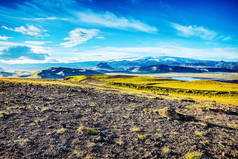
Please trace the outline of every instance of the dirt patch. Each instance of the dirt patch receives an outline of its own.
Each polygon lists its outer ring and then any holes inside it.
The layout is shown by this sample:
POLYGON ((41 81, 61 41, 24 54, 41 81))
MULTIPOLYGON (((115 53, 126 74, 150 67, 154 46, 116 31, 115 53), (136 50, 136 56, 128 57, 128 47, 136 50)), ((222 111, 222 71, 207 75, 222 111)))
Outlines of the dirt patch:
POLYGON ((236 114, 223 113, 212 111, 202 111, 198 113, 194 110, 188 111, 186 107, 192 103, 188 101, 168 100, 161 98, 145 98, 127 94, 119 94, 118 92, 106 91, 89 88, 49 85, 44 86, 28 84, 0 82, 0 158, 183 158, 186 156, 197 154, 202 158, 236 158, 238 145, 237 130, 234 125, 237 125, 238 118, 236 114), (195 120, 174 120, 161 115, 156 111, 166 107, 171 107, 182 113, 183 118, 189 117, 195 120), (211 123, 212 119, 202 120, 208 115, 213 116, 219 115, 223 118, 217 118, 222 124, 215 122, 211 123))

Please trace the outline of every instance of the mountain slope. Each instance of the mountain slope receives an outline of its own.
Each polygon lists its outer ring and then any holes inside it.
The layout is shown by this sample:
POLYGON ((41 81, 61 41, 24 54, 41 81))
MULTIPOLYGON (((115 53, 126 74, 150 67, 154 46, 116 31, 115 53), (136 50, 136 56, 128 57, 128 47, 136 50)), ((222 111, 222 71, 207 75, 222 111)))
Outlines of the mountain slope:
POLYGON ((130 59, 129 58, 120 60, 100 61, 87 61, 83 62, 61 63, 54 63, 32 64, 5 64, 0 63, 0 67, 1 67, 5 70, 38 70, 47 69, 51 67, 67 67, 71 68, 84 69, 97 68, 97 65, 101 63, 101 64, 105 63, 111 67, 115 69, 127 69, 130 67, 138 67, 156 65, 180 66, 199 67, 206 67, 223 68, 235 70, 238 70, 238 62, 213 61, 209 60, 201 60, 188 58, 178 57, 165 56, 161 56, 159 57, 146 57, 142 58, 130 59))
POLYGON ((57 79, 61 79, 68 76, 85 75, 101 74, 103 74, 97 71, 85 69, 76 69, 72 68, 58 67, 53 67, 51 68, 46 70, 42 70, 42 71, 38 73, 38 76, 41 78, 48 78, 57 79))
POLYGON ((104 62, 97 64, 97 68, 102 69, 113 70, 113 69, 108 63, 104 62))
POLYGON ((6 72, 2 71, 0 71, 0 77, 8 77, 16 75, 15 73, 6 72))
MULTIPOLYGON (((127 60, 115 61, 108 62, 108 64, 112 66, 113 67, 135 67, 142 66, 159 65, 163 65, 161 64, 172 66, 215 66, 217 62, 215 61, 200 60, 188 58, 176 57, 164 56, 160 56, 162 57, 148 57, 136 59, 127 60)), ((238 66, 238 63, 237 64, 238 66)))
POLYGON ((159 65, 151 65, 149 66, 135 67, 131 67, 127 70, 130 72, 135 73, 167 73, 171 72, 182 73, 195 73, 212 72, 238 72, 238 70, 229 69, 223 68, 203 67, 202 68, 196 67, 181 66, 177 66, 159 65))

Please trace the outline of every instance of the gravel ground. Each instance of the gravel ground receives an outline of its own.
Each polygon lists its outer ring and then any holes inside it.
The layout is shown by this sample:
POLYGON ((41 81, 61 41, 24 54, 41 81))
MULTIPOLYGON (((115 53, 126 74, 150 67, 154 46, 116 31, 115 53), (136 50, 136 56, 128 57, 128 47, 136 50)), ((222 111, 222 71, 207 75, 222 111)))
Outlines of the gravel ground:
POLYGON ((186 106, 190 105, 192 101, 169 100, 161 98, 149 98, 109 91, 87 88, 50 85, 45 86, 28 84, 0 82, 0 158, 108 158, 184 158, 190 155, 201 156, 201 158, 236 158, 238 154, 238 144, 237 129, 229 126, 229 122, 237 126, 238 117, 236 113, 237 109, 232 113, 209 111, 198 113, 191 111, 186 115, 187 110, 186 106), (182 119, 175 120, 164 117, 159 114, 159 110, 164 108, 173 108, 181 112, 182 119), (205 122, 201 122, 202 118, 210 114, 212 122, 217 115, 216 121, 221 120, 220 124, 205 122))

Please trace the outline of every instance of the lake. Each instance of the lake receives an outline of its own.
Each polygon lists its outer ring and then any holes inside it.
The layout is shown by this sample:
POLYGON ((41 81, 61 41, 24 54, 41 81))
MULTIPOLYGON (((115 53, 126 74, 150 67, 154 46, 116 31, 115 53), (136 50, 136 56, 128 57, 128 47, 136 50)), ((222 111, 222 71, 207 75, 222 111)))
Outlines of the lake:
POLYGON ((238 83, 238 80, 226 79, 211 78, 207 78, 193 77, 164 77, 162 78, 167 78, 177 80, 187 81, 202 80, 210 80, 224 82, 234 83, 238 83))

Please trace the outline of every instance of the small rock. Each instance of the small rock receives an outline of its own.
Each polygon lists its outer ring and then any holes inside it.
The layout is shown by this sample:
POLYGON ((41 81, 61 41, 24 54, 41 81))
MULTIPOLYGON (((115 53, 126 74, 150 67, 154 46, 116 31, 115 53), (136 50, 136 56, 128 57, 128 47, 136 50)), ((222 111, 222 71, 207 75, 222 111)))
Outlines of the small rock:
POLYGON ((94 145, 96 146, 92 146, 92 151, 97 151, 99 149, 98 146, 94 145))
POLYGON ((163 100, 163 98, 157 97, 156 97, 153 99, 159 100, 163 100))
POLYGON ((66 150, 66 146, 63 142, 61 145, 61 150, 65 151, 66 150))
POLYGON ((170 107, 164 107, 166 108, 159 109, 159 115, 163 116, 164 117, 168 117, 168 118, 177 120, 181 118, 179 116, 177 113, 174 108, 170 107))
POLYGON ((61 123, 62 127, 65 128, 66 128, 66 124, 65 123, 61 123))
POLYGON ((101 136, 105 136, 109 134, 110 133, 106 130, 102 131, 101 131, 99 135, 101 136))
POLYGON ((99 136, 97 140, 100 142, 105 142, 104 136, 99 136))
POLYGON ((46 128, 52 129, 55 127, 51 125, 46 128))

